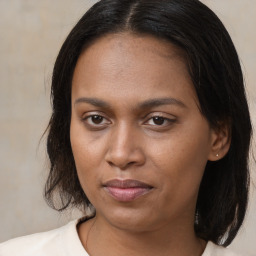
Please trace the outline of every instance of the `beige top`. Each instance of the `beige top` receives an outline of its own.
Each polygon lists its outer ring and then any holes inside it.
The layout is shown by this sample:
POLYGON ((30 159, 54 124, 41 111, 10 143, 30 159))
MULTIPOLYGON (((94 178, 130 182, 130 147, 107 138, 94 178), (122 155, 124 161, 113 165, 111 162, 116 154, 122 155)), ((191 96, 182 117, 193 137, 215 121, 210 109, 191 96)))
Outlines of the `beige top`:
MULTIPOLYGON (((46 232, 38 233, 9 240, 9 241, 0 244, 0 256, 66 256, 90 256, 85 250, 79 238, 76 227, 79 220, 75 220, 70 222, 66 225, 60 228, 56 229, 46 232)), ((216 245, 211 242, 208 242, 205 250, 202 256, 243 256, 234 253, 229 249, 221 247, 216 245)))

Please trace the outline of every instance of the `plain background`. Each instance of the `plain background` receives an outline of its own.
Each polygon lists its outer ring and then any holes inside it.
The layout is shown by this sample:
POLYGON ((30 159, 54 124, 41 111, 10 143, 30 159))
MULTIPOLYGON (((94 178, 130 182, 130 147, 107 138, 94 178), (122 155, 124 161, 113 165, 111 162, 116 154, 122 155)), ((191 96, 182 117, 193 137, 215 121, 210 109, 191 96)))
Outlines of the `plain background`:
MULTIPOLYGON (((43 188, 48 168, 45 146, 45 138, 40 139, 47 125, 50 114, 50 91, 51 73, 56 56, 67 34, 82 15, 95 1, 85 0, 66 1, 62 0, 0 0, 0 128, 0 242, 18 236, 51 229, 62 225, 80 214, 74 211, 66 213, 61 215, 50 209, 43 200, 43 188)), ((230 33, 240 56, 244 73, 252 119, 255 127, 256 121, 256 74, 255 70, 256 60, 256 0, 203 0, 203 2, 213 9, 223 22, 230 33)), ((255 174, 255 164, 251 163, 251 171, 253 179, 251 191, 250 205, 246 220, 239 234, 231 246, 242 253, 256 254, 256 220, 254 216, 256 211, 255 174)))

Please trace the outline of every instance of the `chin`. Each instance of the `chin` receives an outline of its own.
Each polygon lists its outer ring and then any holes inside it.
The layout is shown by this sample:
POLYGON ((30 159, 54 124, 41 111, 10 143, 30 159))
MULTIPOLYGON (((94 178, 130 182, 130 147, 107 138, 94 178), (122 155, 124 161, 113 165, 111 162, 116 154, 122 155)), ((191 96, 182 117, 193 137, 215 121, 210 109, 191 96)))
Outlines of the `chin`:
POLYGON ((143 232, 152 230, 156 229, 161 226, 162 219, 152 215, 152 210, 145 211, 145 208, 141 211, 137 209, 122 208, 120 209, 113 209, 110 213, 102 214, 103 218, 112 226, 116 228, 121 230, 125 230, 131 232, 143 232))

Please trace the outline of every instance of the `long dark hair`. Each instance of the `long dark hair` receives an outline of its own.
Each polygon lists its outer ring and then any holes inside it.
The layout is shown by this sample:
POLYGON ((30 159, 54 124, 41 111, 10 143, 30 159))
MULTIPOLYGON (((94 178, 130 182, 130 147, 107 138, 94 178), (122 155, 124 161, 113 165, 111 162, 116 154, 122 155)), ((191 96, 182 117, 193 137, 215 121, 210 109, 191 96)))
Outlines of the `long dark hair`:
POLYGON ((45 189, 45 196, 49 205, 58 210, 63 210, 70 206, 87 207, 91 205, 80 185, 77 174, 70 142, 71 96, 71 86, 74 69, 81 51, 99 38, 107 34, 128 31, 135 34, 148 34, 157 38, 164 39, 184 50, 188 67, 200 104, 200 110, 212 127, 217 128, 224 124, 229 125, 231 136, 231 143, 230 150, 224 158, 218 161, 207 163, 200 188, 196 207, 195 220, 195 231, 198 237, 226 246, 230 244, 236 235, 243 221, 247 207, 249 179, 248 164, 248 156, 251 134, 251 125, 247 102, 244 89, 243 77, 238 56, 229 34, 217 16, 207 7, 198 0, 102 0, 95 4, 79 21, 69 34, 60 51, 54 67, 52 81, 52 114, 48 128, 47 148, 51 166, 45 189))

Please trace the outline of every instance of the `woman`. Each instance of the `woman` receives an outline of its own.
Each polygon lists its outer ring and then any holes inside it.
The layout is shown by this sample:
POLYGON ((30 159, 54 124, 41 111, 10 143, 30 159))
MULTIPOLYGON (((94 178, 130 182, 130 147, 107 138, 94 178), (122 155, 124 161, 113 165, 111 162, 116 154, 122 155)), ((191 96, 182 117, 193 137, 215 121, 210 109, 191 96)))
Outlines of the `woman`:
POLYGON ((46 199, 51 206, 60 211, 70 207, 81 207, 85 212, 85 218, 74 221, 59 229, 48 232, 15 239, 0 245, 0 255, 140 255, 204 255, 237 255, 226 248, 235 237, 244 219, 247 204, 249 177, 247 164, 251 133, 251 123, 244 89, 242 72, 236 51, 226 30, 214 13, 197 0, 103 0, 94 5, 81 19, 73 29, 62 46, 54 67, 52 83, 53 113, 49 124, 47 146, 51 167, 45 190, 46 199))

